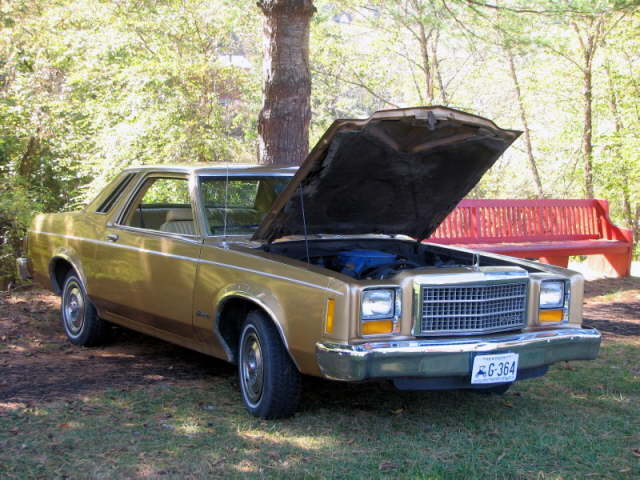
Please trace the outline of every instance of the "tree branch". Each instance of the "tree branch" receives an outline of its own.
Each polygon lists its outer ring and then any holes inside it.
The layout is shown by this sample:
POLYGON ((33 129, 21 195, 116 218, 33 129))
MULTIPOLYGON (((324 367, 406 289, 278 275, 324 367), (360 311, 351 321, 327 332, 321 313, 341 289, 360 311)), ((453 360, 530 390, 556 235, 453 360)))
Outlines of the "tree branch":
POLYGON ((327 76, 334 78, 339 81, 362 88, 375 98, 386 104, 395 108, 400 108, 400 106, 390 101, 378 94, 370 87, 358 79, 359 81, 350 80, 338 75, 331 72, 327 72, 311 68, 310 70, 314 73, 327 76))

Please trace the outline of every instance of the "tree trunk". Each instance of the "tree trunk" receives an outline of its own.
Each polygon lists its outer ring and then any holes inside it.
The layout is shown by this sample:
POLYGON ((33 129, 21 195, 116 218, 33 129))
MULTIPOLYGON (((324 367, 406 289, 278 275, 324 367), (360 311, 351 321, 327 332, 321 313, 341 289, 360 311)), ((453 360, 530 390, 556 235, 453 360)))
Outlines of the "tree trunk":
POLYGON ((615 150, 614 157, 620 168, 622 186, 621 184, 622 196, 623 210, 627 226, 632 229, 633 235, 634 243, 638 241, 639 234, 638 227, 638 215, 640 211, 640 205, 634 210, 632 204, 630 192, 632 187, 629 184, 629 165, 625 162, 620 150, 620 139, 623 134, 624 124, 618 108, 618 101, 610 63, 608 59, 605 63, 605 70, 607 75, 609 90, 609 107, 614 118, 614 124, 616 136, 614 150, 615 150))
POLYGON ((39 144, 38 138, 35 136, 30 136, 26 148, 19 161, 17 167, 17 174, 22 177, 28 177, 32 174, 35 169, 33 164, 35 159, 39 144))
POLYGON ((442 104, 447 107, 448 103, 448 98, 446 92, 446 87, 444 83, 440 66, 440 62, 438 54, 438 46, 440 31, 436 28, 435 37, 432 43, 432 56, 434 68, 439 87, 442 104))
POLYGON ((310 19, 315 11, 312 0, 260 0, 257 4, 264 14, 264 103, 258 119, 259 147, 259 163, 265 164, 300 165, 308 153, 308 132, 311 115, 310 103, 311 83, 309 68, 309 29, 310 19))
POLYGON ((589 60, 583 71, 583 120, 582 151, 583 157, 584 179, 585 194, 587 198, 594 198, 593 178, 592 167, 593 148, 592 141, 592 124, 593 120, 592 115, 592 74, 591 63, 589 60))
POLYGON ((583 78, 583 123, 582 148, 585 196, 588 198, 594 198, 593 176, 592 169, 593 150, 592 135, 593 120, 592 109, 593 98, 592 79, 592 70, 593 60, 598 46, 598 42, 604 40, 599 34, 602 24, 602 18, 595 23, 592 17, 589 25, 585 30, 584 38, 582 35, 581 28, 573 21, 572 26, 577 35, 582 53, 584 63, 581 67, 583 78))
POLYGON ((541 180, 533 152, 529 126, 524 103, 512 51, 508 46, 503 45, 503 49, 507 55, 512 79, 517 98, 521 120, 522 124, 523 124, 524 136, 530 168, 535 182, 537 193, 539 198, 543 198, 544 194, 541 180))
POLYGON ((427 104, 432 104, 434 99, 434 85, 430 62, 429 47, 429 38, 432 32, 427 33, 422 19, 418 19, 419 35, 419 39, 422 61, 422 67, 425 77, 426 94, 427 104))

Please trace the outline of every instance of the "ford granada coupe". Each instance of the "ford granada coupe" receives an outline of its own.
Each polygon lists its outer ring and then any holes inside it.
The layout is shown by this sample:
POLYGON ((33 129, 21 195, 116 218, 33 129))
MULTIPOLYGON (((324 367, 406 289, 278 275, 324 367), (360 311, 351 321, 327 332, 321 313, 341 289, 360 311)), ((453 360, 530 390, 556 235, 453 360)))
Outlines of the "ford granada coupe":
POLYGON ((32 277, 61 295, 61 319, 69 341, 82 346, 98 345, 112 322, 237 364, 243 401, 250 413, 265 419, 293 415, 300 399, 301 373, 347 382, 386 379, 402 390, 475 389, 502 394, 516 380, 542 376, 553 362, 597 358, 601 334, 581 327, 583 278, 576 272, 531 261, 427 243, 430 235, 518 136, 518 131, 501 129, 487 119, 440 106, 380 111, 366 120, 336 120, 299 169, 280 167, 232 166, 150 166, 125 169, 84 211, 35 216, 27 240, 27 256, 17 260, 22 277, 32 277))

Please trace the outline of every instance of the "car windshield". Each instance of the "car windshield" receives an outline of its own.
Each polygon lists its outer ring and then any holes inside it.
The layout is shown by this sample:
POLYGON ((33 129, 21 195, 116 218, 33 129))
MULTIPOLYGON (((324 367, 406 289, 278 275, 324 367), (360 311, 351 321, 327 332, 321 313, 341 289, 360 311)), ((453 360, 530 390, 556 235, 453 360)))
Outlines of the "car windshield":
POLYGON ((283 176, 253 176, 241 177, 235 176, 229 177, 227 185, 225 176, 206 176, 200 177, 200 190, 203 206, 208 224, 207 228, 210 235, 251 235, 258 227, 278 196, 290 181, 291 176, 283 176))

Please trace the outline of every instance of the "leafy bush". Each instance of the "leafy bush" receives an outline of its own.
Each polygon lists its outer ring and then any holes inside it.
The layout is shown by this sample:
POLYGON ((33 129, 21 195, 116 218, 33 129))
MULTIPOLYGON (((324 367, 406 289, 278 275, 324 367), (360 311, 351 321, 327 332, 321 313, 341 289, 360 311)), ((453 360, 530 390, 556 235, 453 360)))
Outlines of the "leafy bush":
POLYGON ((2 179, 0 183, 0 289, 6 288, 9 283, 16 280, 15 259, 22 254, 22 240, 27 231, 31 216, 38 208, 37 204, 31 199, 23 185, 14 184, 2 179))

